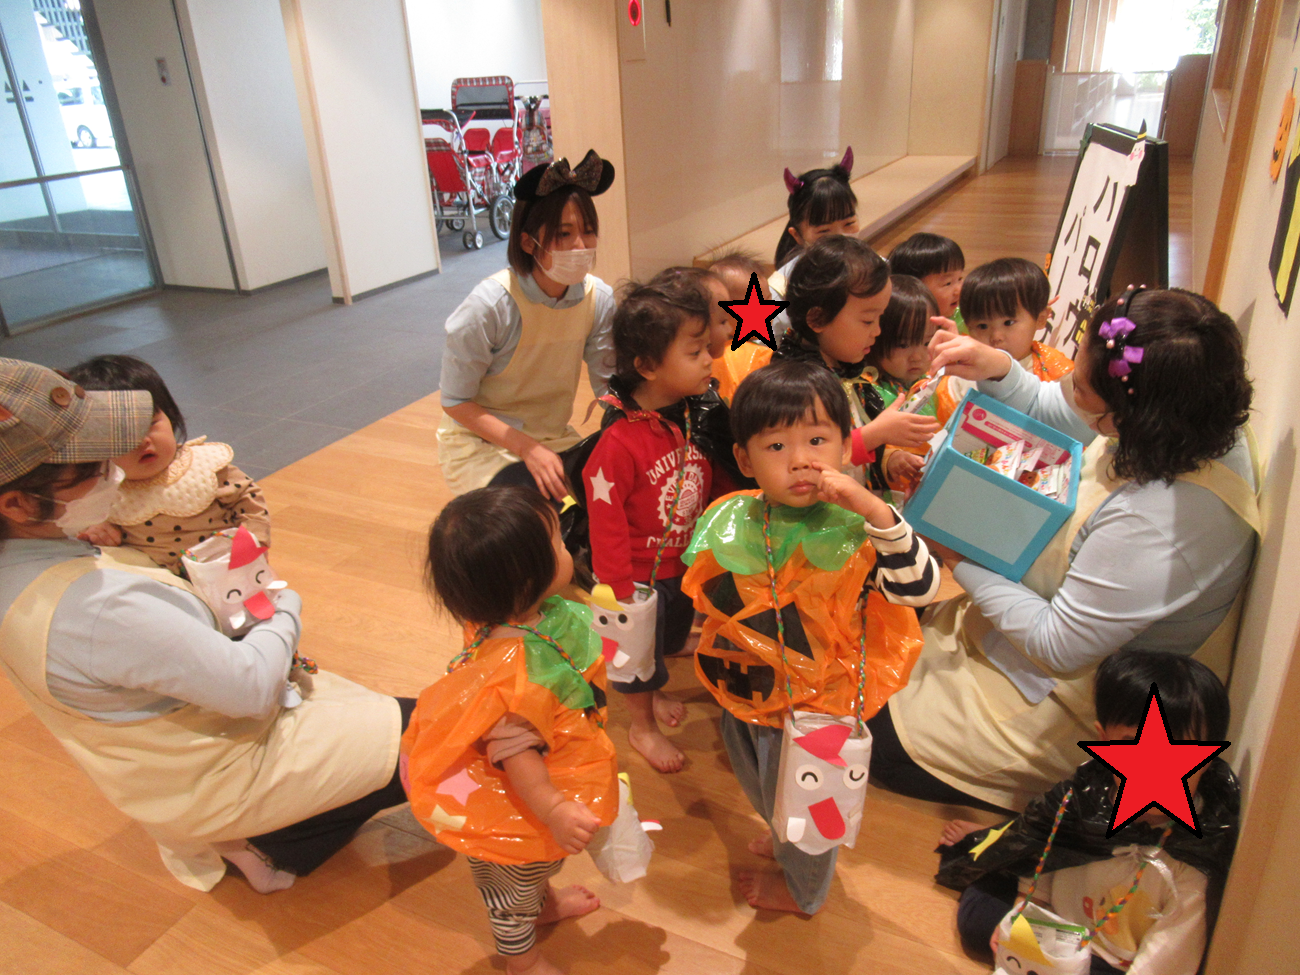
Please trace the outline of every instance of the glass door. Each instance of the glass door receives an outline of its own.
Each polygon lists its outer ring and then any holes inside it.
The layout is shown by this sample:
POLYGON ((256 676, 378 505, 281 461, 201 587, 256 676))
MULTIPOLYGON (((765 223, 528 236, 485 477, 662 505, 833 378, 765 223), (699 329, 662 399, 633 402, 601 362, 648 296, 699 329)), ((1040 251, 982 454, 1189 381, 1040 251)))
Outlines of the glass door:
POLYGON ((0 0, 0 59, 3 63, 3 100, 0 104, 0 324, 7 334, 157 287, 155 262, 138 214, 133 173, 119 156, 117 136, 81 13, 81 0, 0 0))

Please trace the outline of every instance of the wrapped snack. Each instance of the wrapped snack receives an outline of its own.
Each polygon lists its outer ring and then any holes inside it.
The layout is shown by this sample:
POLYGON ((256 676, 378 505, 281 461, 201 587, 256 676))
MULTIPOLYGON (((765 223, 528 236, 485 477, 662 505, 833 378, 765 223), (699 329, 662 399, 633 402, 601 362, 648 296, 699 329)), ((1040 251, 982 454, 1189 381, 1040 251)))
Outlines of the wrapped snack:
POLYGON ((934 396, 943 377, 942 368, 938 373, 921 381, 912 387, 910 394, 900 408, 900 412, 907 413, 917 413, 927 405, 934 396))
POLYGON ((1026 445, 1024 441, 1017 440, 995 449, 986 466, 1006 476, 1014 478, 1018 472, 1022 455, 1026 445))

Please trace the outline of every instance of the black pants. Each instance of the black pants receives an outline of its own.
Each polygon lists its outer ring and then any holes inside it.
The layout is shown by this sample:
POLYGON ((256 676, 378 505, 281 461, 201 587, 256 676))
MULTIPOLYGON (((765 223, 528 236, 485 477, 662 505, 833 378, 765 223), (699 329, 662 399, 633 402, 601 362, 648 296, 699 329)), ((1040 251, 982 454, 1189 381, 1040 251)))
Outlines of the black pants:
POLYGON ((870 776, 872 782, 898 794, 949 805, 961 805, 998 812, 1016 813, 996 806, 965 793, 942 781, 921 767, 908 755, 896 733, 888 704, 866 723, 873 737, 870 776))
MULTIPOLYGON (((963 947, 971 954, 982 959, 991 959, 989 942, 995 930, 1016 902, 1018 884, 1016 877, 1004 874, 990 874, 975 882, 962 893, 957 910, 957 928, 963 947)), ((1091 959, 1090 975, 1122 975, 1121 971, 1094 953, 1091 959)))
MULTIPOLYGON (((275 868, 300 876, 305 876, 318 867, 347 844, 364 823, 380 811, 406 802, 407 798, 396 767, 387 785, 354 801, 288 826, 249 839, 250 844, 267 857, 275 868)), ((396 698, 401 712, 401 727, 404 732, 416 704, 415 698, 396 698)))

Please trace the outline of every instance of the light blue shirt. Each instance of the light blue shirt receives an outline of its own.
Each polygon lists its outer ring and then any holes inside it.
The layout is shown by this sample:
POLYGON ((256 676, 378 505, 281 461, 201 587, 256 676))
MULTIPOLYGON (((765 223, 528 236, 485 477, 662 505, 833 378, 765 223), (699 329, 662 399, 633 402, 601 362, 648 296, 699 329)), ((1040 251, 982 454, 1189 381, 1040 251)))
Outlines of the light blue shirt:
MULTIPOLYGON (((952 572, 984 615, 1018 649, 1050 673, 1066 675, 1093 666, 1118 649, 1164 650, 1189 654, 1195 652, 1227 615, 1252 565, 1256 542, 1255 532, 1210 490, 1184 481, 1129 483, 1115 490, 1085 522, 1072 544, 1068 574, 1054 598, 1046 601, 1031 590, 966 560, 952 572)), ((1067 400, 1060 383, 1041 382, 1016 363, 1004 380, 980 382, 978 389, 1088 445, 1096 435, 1067 400)), ((1247 445, 1243 437, 1221 461, 1257 490, 1247 445)))
MULTIPOLYGON (((279 592, 274 617, 253 627, 243 638, 234 641, 215 629, 207 606, 191 593, 124 570, 101 569, 89 572, 71 584, 59 601, 50 627, 47 650, 47 687, 56 701, 103 721, 133 721, 164 714, 191 703, 234 718, 264 716, 278 708, 300 631, 301 598, 289 589, 279 592)), ((45 570, 68 559, 94 557, 96 548, 77 540, 12 539, 0 543, 0 617, 7 612, 23 590, 45 570)))
MULTIPOLYGON (((480 282, 446 321, 447 340, 441 367, 440 390, 443 409, 474 400, 483 377, 500 374, 512 359, 522 334, 522 319, 518 308, 508 289, 490 277, 480 282)), ((597 278, 592 278, 594 285, 594 321, 583 349, 593 391, 600 395, 614 371, 612 320, 616 305, 611 287, 597 278)), ((530 275, 522 278, 514 276, 527 301, 557 309, 572 308, 584 299, 585 291, 583 284, 571 285, 559 300, 548 297, 530 275)), ((521 421, 502 416, 511 426, 520 427, 521 421)))

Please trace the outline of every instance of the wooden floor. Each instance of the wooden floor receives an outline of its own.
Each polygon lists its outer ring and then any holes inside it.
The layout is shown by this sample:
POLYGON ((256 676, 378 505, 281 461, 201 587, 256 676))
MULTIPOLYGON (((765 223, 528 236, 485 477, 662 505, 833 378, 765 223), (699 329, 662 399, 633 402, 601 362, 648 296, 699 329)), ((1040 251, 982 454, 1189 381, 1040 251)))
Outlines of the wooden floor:
MULTIPOLYGON (((403 808, 369 825, 349 848, 288 891, 262 898, 233 875, 204 895, 173 882, 146 835, 105 801, 4 682, 0 684, 0 949, 0 972, 270 975, 496 972, 486 918, 464 860, 435 844, 403 808)), ((977 973, 988 969, 964 956, 953 932, 954 896, 932 884, 935 837, 953 810, 870 790, 858 848, 844 851, 827 906, 814 920, 754 912, 738 897, 733 871, 760 864, 744 847, 761 829, 726 765, 717 731, 718 710, 694 680, 688 660, 672 661, 672 689, 688 702, 688 719, 676 736, 690 763, 680 775, 659 776, 625 746, 626 714, 614 699, 610 721, 623 767, 630 771, 640 812, 664 825, 648 878, 620 888, 603 881, 585 855, 570 859, 559 879, 591 885, 605 902, 602 911, 544 934, 547 955, 572 972, 846 975, 853 973, 977 973)), ((324 666, 386 693, 412 695, 439 676, 458 643, 453 627, 434 613, 418 582, 424 530, 447 497, 433 445, 441 407, 430 396, 263 480, 274 522, 273 565, 305 599, 304 649, 324 666)), ((1008 163, 945 194, 885 239, 895 241, 922 227, 953 235, 965 248, 970 265, 1005 253, 1039 258, 1049 244, 1069 173, 1069 160, 1008 163)), ((580 417, 590 396, 579 394, 580 417)))

